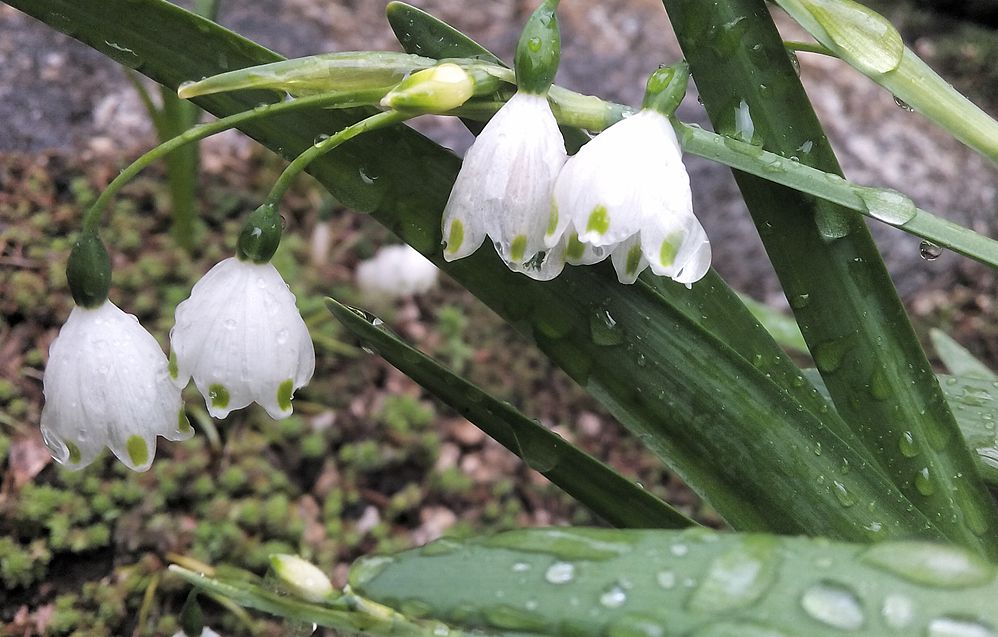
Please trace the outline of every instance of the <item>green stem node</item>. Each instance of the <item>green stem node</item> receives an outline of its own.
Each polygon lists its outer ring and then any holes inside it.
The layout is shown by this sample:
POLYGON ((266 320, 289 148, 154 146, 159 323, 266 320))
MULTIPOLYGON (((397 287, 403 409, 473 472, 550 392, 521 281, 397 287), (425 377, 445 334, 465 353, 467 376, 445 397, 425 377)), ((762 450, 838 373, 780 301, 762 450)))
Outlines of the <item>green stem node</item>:
POLYGON ((521 90, 536 94, 545 94, 553 82, 560 60, 560 36, 556 13, 558 0, 544 0, 531 16, 522 32, 516 49, 514 63, 517 81, 521 90))
POLYGON ((107 300, 111 277, 111 269, 109 255, 103 243, 95 231, 84 230, 73 246, 67 265, 66 273, 71 293, 78 306, 93 309, 102 305, 107 300))

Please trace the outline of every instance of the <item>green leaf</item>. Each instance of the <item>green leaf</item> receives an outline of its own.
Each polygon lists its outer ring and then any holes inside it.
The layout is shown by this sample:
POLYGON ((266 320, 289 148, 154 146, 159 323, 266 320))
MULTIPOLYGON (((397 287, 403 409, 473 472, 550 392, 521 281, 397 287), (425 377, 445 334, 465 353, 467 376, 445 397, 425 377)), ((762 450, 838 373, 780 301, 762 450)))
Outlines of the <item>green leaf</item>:
MULTIPOLYGON (((844 209, 736 171, 737 182, 813 356, 841 416, 863 441, 867 451, 920 511, 937 522, 951 540, 998 557, 998 510, 974 470, 971 455, 959 442, 958 429, 865 224, 844 209), (911 432, 919 452, 910 458, 882 440, 897 440, 905 432, 911 432)), ((720 0, 706 4, 697 0, 663 0, 715 130, 736 138, 746 118, 753 120, 753 133, 766 149, 828 172, 840 174, 838 163, 786 53, 783 42, 761 0, 720 0)))
MULTIPOLYGON (((649 277, 632 286, 620 286, 610 266, 570 268, 554 281, 541 283, 510 272, 490 249, 450 264, 441 259, 440 214, 460 164, 455 157, 403 126, 370 133, 315 162, 309 171, 344 204, 371 215, 432 260, 537 343, 550 358, 583 385, 735 527, 801 533, 820 531, 833 537, 862 540, 918 535, 939 536, 933 521, 910 511, 911 505, 877 469, 852 470, 867 466, 869 458, 827 425, 836 421, 830 409, 819 416, 821 400, 804 379, 778 386, 768 369, 789 370, 785 356, 721 281, 712 275, 689 292, 682 285, 649 277)), ((87 5, 70 0, 16 0, 10 4, 55 24, 98 49, 122 58, 121 47, 130 51, 126 60, 154 79, 173 87, 184 81, 279 59, 275 54, 170 4, 154 0, 111 0, 87 5)), ((311 146, 318 135, 333 133, 371 113, 371 109, 332 111, 318 108, 245 123, 243 132, 291 158, 311 146)), ((262 101, 281 97, 252 91, 200 97, 196 104, 220 117, 252 108, 262 101)))
POLYGON ((957 376, 965 376, 994 381, 998 380, 998 376, 994 372, 956 341, 939 329, 932 329, 929 334, 937 354, 952 375, 957 376))
POLYGON ((806 343, 795 320, 790 316, 763 303, 757 301, 743 294, 739 297, 752 314, 766 329, 773 337, 776 342, 785 348, 804 353, 808 352, 806 343))
MULTIPOLYGON (((948 404, 956 418, 962 434, 963 443, 973 455, 977 470, 985 482, 993 488, 998 488, 998 406, 998 388, 994 379, 971 375, 954 375, 938 374, 938 380, 948 404)), ((903 432, 897 440, 885 442, 896 446, 902 455, 914 453, 913 436, 908 432, 903 432)), ((810 369, 803 373, 825 397, 829 393, 817 370, 810 369)))
POLYGON ((522 530, 461 541, 444 540, 393 556, 362 558, 351 569, 349 584, 357 594, 392 607, 412 610, 463 629, 505 630, 572 637, 664 637, 669 636, 718 637, 882 637, 886 635, 991 636, 998 621, 998 608, 993 602, 998 590, 994 566, 976 554, 955 546, 920 542, 887 542, 871 546, 767 535, 720 534, 700 529, 681 532, 551 528, 522 530))
POLYGON ((327 307, 339 321, 368 347, 457 411, 560 488, 615 526, 637 528, 683 528, 696 523, 604 464, 522 414, 509 404, 497 400, 471 383, 456 375, 404 342, 381 322, 365 312, 342 305, 333 299, 327 298, 327 307))

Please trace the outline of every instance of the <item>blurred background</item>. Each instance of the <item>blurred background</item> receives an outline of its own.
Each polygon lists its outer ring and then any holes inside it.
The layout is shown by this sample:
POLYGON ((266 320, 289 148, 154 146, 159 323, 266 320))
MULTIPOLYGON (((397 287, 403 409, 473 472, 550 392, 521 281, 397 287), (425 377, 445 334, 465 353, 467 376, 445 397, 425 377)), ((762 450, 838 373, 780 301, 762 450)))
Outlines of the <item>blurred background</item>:
MULTIPOLYGON (((425 292, 392 300, 357 287, 357 265, 394 240, 374 221, 345 209, 307 177, 301 179, 283 206, 288 232, 275 261, 291 286, 312 332, 320 362, 312 384, 296 396, 296 415, 276 424, 255 406, 213 424, 196 393, 187 398, 197 437, 183 444, 161 443, 152 471, 133 475, 106 457, 80 473, 69 473, 52 464, 38 434, 42 373, 49 345, 72 307, 62 271, 83 210, 120 169, 156 142, 156 132, 132 80, 111 60, 0 3, 0 413, 0 635, 170 635, 187 588, 162 570, 171 559, 234 564, 262 574, 269 552, 301 553, 327 570, 341 586, 347 563, 362 553, 404 548, 450 534, 560 523, 600 524, 463 419, 427 397, 414 383, 348 341, 321 306, 326 293, 373 309, 409 340, 708 524, 719 524, 715 515, 626 436, 600 408, 509 328, 446 277, 425 292)), ((161 167, 147 170, 118 197, 106 235, 115 263, 113 301, 140 318, 166 348, 174 308, 211 264, 231 254, 242 216, 255 207, 285 164, 234 132, 201 144, 196 245, 191 253, 178 249, 169 235, 171 197, 161 167)), ((862 184, 893 187, 911 196, 919 206, 993 236, 998 234, 998 170, 896 102, 891 95, 834 59, 801 53, 800 74, 849 179, 862 184)), ((682 57, 661 4, 655 0, 567 0, 562 3, 563 62, 557 81, 568 88, 638 105, 648 72, 682 57)), ((998 360, 992 272, 956 255, 927 249, 915 238, 879 225, 873 231, 920 333, 940 326, 992 365, 998 360)), ((890 18, 916 52, 993 116, 998 112, 998 6, 992 1, 878 0, 867 3, 890 18)), ((370 0, 221 0, 218 22, 290 58, 330 51, 399 48, 383 16, 383 3, 370 0)), ((714 244, 715 268, 736 288, 779 309, 787 305, 726 167, 688 157, 696 209, 714 244)), ((413 0, 414 4, 455 25, 507 60, 533 3, 525 0, 413 0)), ((208 620, 223 634, 286 634, 295 631, 207 599, 208 620)), ((413 124, 425 134, 461 154, 472 139, 456 121, 427 117, 413 124)), ((679 113, 682 119, 708 125, 693 86, 679 113)), ((773 7, 786 40, 807 38, 773 7)))

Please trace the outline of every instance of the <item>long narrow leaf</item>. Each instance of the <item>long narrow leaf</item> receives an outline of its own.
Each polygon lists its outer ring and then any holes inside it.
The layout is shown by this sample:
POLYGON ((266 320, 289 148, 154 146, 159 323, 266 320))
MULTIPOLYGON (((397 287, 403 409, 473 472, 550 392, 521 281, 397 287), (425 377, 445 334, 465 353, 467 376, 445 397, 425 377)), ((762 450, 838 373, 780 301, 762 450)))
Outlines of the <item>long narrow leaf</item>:
MULTIPOLYGON (((936 520, 952 540, 998 557, 998 512, 975 470, 970 454, 959 442, 959 431, 865 224, 845 210, 740 172, 734 174, 812 353, 838 410, 897 485, 928 518, 936 520), (915 454, 901 453, 898 442, 911 437, 915 454)), ((663 0, 716 131, 753 135, 768 149, 829 172, 840 173, 839 166, 793 68, 763 0, 663 0), (744 127, 746 117, 753 122, 751 133, 744 127)))
POLYGON ((992 637, 998 620, 996 568, 974 552, 948 545, 919 542, 890 542, 870 546, 766 535, 718 534, 700 529, 681 532, 590 529, 530 529, 460 541, 443 540, 419 550, 362 559, 351 568, 350 588, 360 595, 395 608, 411 608, 427 618, 444 621, 462 629, 511 630, 570 637, 638 636, 753 637, 883 637, 889 635, 923 635, 931 637, 992 637))
MULTIPOLYGON (((691 310, 700 309, 683 286, 664 281, 631 286, 619 286, 611 267, 570 268, 553 282, 539 283, 510 272, 490 250, 481 250, 470 258, 448 264, 441 259, 439 219, 459 163, 453 156, 403 126, 363 136, 312 165, 311 172, 345 204, 373 216, 444 269, 536 342, 551 359, 579 381, 737 528, 777 530, 790 533, 821 532, 833 537, 862 540, 915 535, 938 536, 933 521, 910 511, 911 503, 878 471, 867 466, 867 458, 828 429, 818 417, 713 334, 696 318, 666 302, 665 293, 686 298, 691 310)), ((175 87, 183 81, 280 59, 275 54, 172 5, 156 0, 108 0, 94 4, 63 0, 16 0, 10 4, 57 26, 102 51, 122 59, 122 49, 129 51, 126 61, 159 82, 175 87)), ((330 111, 316 109, 245 124, 244 132, 289 157, 311 146, 316 135, 336 132, 370 110, 330 111)), ((250 109, 273 95, 249 92, 200 97, 197 105, 219 116, 250 109)))
POLYGON ((406 344, 381 323, 332 299, 326 299, 327 305, 331 313, 364 344, 461 414, 560 488, 615 526, 633 528, 683 528, 697 524, 687 517, 609 467, 522 414, 509 404, 497 400, 474 385, 448 370, 414 348, 406 344))

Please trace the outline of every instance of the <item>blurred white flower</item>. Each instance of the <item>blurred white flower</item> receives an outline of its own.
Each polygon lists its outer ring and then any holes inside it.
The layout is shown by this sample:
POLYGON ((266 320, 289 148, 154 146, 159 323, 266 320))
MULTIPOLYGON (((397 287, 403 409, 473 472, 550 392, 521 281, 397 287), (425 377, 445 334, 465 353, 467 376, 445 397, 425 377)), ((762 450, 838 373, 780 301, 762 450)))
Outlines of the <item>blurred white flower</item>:
MULTIPOLYGON (((209 627, 203 627, 199 637, 220 637, 220 635, 209 627)), ((182 630, 174 634, 173 637, 193 637, 188 635, 182 630)))
POLYGON ((45 403, 41 416, 41 430, 44 441, 57 461, 75 470, 88 465, 105 445, 128 467, 137 471, 145 471, 150 467, 155 454, 157 435, 176 441, 188 439, 194 434, 184 412, 179 389, 169 380, 167 359, 155 338, 142 327, 134 316, 125 313, 108 300, 95 309, 76 306, 51 346, 44 376, 45 403))
POLYGON ((386 246, 379 249, 372 258, 361 262, 358 266, 355 275, 356 283, 363 295, 370 300, 390 300, 427 292, 436 286, 439 271, 434 264, 407 244, 386 246))
POLYGON ((668 118, 655 110, 646 109, 615 124, 594 138, 566 163, 557 180, 554 192, 553 216, 556 220, 546 238, 547 247, 555 247, 566 234, 577 233, 580 243, 602 251, 601 258, 611 254, 619 281, 632 284, 644 268, 650 266, 655 274, 669 277, 688 286, 706 275, 711 259, 710 245, 704 230, 693 213, 689 178, 682 161, 682 151, 668 118))
POLYGON ((554 182, 567 157, 562 137, 545 96, 520 91, 514 95, 490 120, 467 153, 443 214, 442 227, 446 245, 443 256, 450 261, 468 256, 478 249, 487 235, 492 239, 498 252, 510 268, 532 276, 541 271, 539 267, 523 267, 537 259, 539 253, 546 253, 545 235, 551 221, 551 199, 554 182))
POLYGON ((171 374, 178 386, 184 387, 191 377, 204 397, 210 414, 219 419, 256 401, 276 420, 292 414, 292 398, 295 391, 307 384, 313 373, 315 360, 314 349, 306 326, 296 307, 295 298, 272 263, 257 264, 232 257, 217 264, 194 286, 190 297, 176 308, 176 324, 171 331, 171 374))

